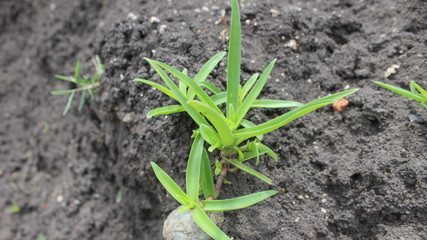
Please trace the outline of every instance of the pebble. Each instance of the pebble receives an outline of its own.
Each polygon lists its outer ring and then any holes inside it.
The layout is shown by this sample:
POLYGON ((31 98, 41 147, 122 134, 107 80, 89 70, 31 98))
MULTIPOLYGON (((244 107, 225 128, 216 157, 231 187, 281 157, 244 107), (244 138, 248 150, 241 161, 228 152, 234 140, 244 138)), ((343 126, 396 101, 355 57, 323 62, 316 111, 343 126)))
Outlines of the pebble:
MULTIPOLYGON (((164 224, 163 231, 163 238, 166 240, 210 240, 211 238, 202 230, 201 230, 193 220, 189 211, 182 213, 178 212, 180 207, 170 213, 166 220, 164 224)), ((219 227, 223 224, 224 220, 223 212, 213 212, 208 214, 214 223, 219 227)))
POLYGON ((150 18, 150 22, 153 23, 159 23, 160 21, 160 19, 154 16, 150 18))
POLYGON ((285 42, 285 47, 291 48, 295 50, 297 49, 299 45, 298 44, 296 40, 294 39, 289 40, 286 44, 285 42))
POLYGON ((410 122, 420 123, 424 123, 424 120, 419 116, 415 114, 410 114, 409 113, 408 118, 410 122))
POLYGON ((164 34, 165 32, 166 27, 167 29, 167 25, 160 25, 159 28, 159 32, 160 34, 164 34))
POLYGON ((277 17, 280 13, 280 11, 275 9, 270 9, 270 11, 273 17, 277 17))
POLYGON ((136 20, 137 18, 137 17, 134 13, 130 12, 127 17, 132 20, 136 20))
POLYGON ((122 119, 123 122, 128 123, 132 121, 133 121, 134 117, 135 119, 135 113, 133 112, 129 112, 131 113, 126 113, 122 119))
POLYGON ((396 73, 398 68, 400 67, 399 65, 395 64, 394 64, 388 68, 384 74, 384 77, 387 78, 396 73))

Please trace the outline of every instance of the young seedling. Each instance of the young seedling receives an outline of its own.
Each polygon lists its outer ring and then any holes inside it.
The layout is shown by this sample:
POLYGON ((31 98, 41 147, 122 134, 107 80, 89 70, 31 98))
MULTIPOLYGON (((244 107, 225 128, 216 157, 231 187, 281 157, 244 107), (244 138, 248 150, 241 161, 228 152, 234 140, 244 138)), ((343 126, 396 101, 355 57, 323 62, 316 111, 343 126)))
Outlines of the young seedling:
POLYGON ((187 166, 186 177, 186 193, 181 189, 176 182, 154 162, 150 162, 157 178, 173 198, 181 204, 180 212, 189 211, 195 223, 205 232, 214 239, 226 240, 230 238, 216 226, 206 213, 209 212, 234 210, 248 207, 261 201, 277 193, 277 191, 273 190, 264 191, 240 197, 223 200, 199 200, 199 194, 201 190, 205 198, 209 199, 214 193, 214 187, 210 164, 204 144, 204 140, 201 136, 199 131, 194 131, 193 137, 195 138, 191 148, 187 166))
POLYGON ((419 86, 418 84, 413 81, 411 81, 409 85, 410 89, 410 91, 391 85, 380 82, 373 82, 378 85, 396 93, 416 101, 422 106, 427 109, 427 91, 419 86))
POLYGON ((74 76, 55 75, 55 77, 60 80, 67 81, 75 84, 78 88, 67 90, 59 90, 51 91, 51 94, 56 95, 69 95, 68 100, 63 113, 64 117, 68 113, 73 101, 74 97, 76 93, 81 92, 80 102, 78 108, 79 112, 83 107, 88 94, 92 100, 95 92, 100 85, 99 81, 104 72, 104 67, 100 60, 100 59, 97 55, 93 61, 96 70, 96 74, 90 78, 80 76, 80 61, 77 61, 75 69, 74 76))
POLYGON ((306 104, 292 101, 265 99, 257 99, 269 77, 276 60, 271 61, 261 75, 255 73, 244 85, 240 85, 241 49, 240 18, 237 0, 232 0, 232 13, 227 71, 227 87, 225 93, 205 79, 227 53, 221 52, 212 57, 200 70, 193 79, 186 74, 164 63, 146 58, 146 59, 162 79, 166 86, 144 79, 135 79, 135 81, 142 82, 156 88, 177 101, 180 104, 157 108, 148 112, 147 117, 186 111, 199 126, 200 133, 206 142, 210 144, 209 151, 220 149, 222 158, 220 165, 226 169, 234 169, 229 166, 242 170, 270 184, 272 180, 242 163, 250 159, 256 158, 258 164, 260 155, 267 154, 277 161, 277 155, 269 148, 261 143, 262 135, 281 127, 298 118, 321 107, 332 103, 357 91, 358 89, 349 90, 318 99, 306 104), (257 125, 244 118, 251 108, 290 108, 295 107, 297 108, 262 124, 257 125), (178 86, 174 83, 165 71, 179 80, 178 86), (224 115, 221 109, 221 105, 225 105, 226 110, 224 115))
POLYGON ((229 239, 207 216, 204 212, 215 211, 224 211, 246 207, 262 200, 276 193, 278 191, 267 191, 227 200, 217 200, 223 183, 228 172, 242 170, 271 185, 273 180, 244 164, 246 160, 255 159, 258 165, 260 155, 266 154, 277 160, 277 155, 268 147, 261 143, 263 135, 281 127, 294 120, 323 106, 330 104, 359 90, 357 89, 349 90, 318 99, 306 104, 293 101, 265 99, 258 99, 259 94, 267 82, 276 60, 271 61, 261 75, 255 74, 247 80, 243 87, 240 83, 241 49, 240 17, 237 0, 231 0, 232 8, 232 14, 230 28, 226 91, 223 91, 205 79, 227 53, 221 52, 212 57, 200 70, 194 78, 189 77, 186 70, 180 71, 164 63, 146 58, 149 63, 165 83, 165 86, 145 79, 135 79, 135 81, 147 84, 157 89, 176 100, 178 104, 171 105, 154 109, 146 113, 148 118, 159 115, 186 111, 198 125, 198 129, 193 136, 195 140, 192 147, 187 168, 186 183, 187 192, 182 191, 175 182, 153 162, 152 166, 157 177, 170 194, 182 205, 182 211, 189 210, 195 222, 209 235, 215 239, 229 239), (246 119, 246 115, 251 108, 296 108, 264 123, 257 125, 246 119), (220 150, 221 159, 215 162, 215 174, 219 175, 217 183, 214 185, 208 153, 216 149, 220 150), (199 201, 199 186, 206 200, 199 201), (205 141, 210 145, 208 151, 202 146, 205 141), (171 75, 178 79, 178 85, 169 77, 171 75), (225 114, 221 111, 225 107, 225 114))

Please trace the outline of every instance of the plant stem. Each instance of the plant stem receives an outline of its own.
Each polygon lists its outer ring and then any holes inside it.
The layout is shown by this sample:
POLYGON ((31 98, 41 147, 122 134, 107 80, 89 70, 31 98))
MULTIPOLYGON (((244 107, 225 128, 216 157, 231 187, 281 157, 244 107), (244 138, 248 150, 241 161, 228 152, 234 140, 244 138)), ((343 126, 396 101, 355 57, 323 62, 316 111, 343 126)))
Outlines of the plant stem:
POLYGON ((215 191, 215 199, 217 199, 218 198, 221 191, 222 186, 224 181, 224 179, 227 174, 229 170, 228 166, 223 165, 222 169, 216 184, 215 185, 214 189, 215 191))

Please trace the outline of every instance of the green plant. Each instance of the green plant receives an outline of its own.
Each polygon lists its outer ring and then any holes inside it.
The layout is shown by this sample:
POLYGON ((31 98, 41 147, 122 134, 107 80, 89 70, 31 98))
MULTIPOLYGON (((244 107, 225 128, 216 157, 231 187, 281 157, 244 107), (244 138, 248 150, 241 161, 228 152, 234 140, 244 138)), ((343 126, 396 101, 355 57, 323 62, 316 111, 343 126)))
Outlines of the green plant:
MULTIPOLYGON (((228 210, 220 204, 242 206, 248 206, 249 197, 243 197, 230 200, 217 200, 223 183, 228 172, 242 170, 269 184, 273 183, 271 179, 243 163, 251 159, 256 159, 256 164, 259 164, 259 156, 266 154, 277 160, 277 155, 268 147, 261 143, 263 135, 283 126, 292 121, 323 106, 330 104, 359 90, 353 89, 327 96, 305 104, 292 101, 265 99, 257 99, 270 75, 276 60, 271 61, 261 75, 255 74, 247 80, 244 86, 240 85, 241 50, 240 17, 237 0, 232 0, 232 12, 227 70, 227 80, 226 91, 222 91, 211 83, 205 80, 209 74, 227 53, 221 52, 212 57, 200 70, 194 78, 188 77, 186 69, 180 71, 164 63, 146 58, 149 63, 161 78, 166 86, 144 79, 135 79, 135 81, 147 84, 157 89, 176 100, 178 104, 157 108, 148 112, 147 117, 186 111, 198 125, 198 129, 194 135, 198 146, 193 145, 187 170, 186 194, 153 162, 152 165, 157 177, 174 198, 183 205, 183 210, 190 210, 194 220, 203 230, 216 239, 230 239, 223 235, 216 235, 212 233, 214 228, 211 223, 207 227, 200 223, 209 221, 201 212, 209 210, 211 202, 217 204, 218 211, 228 210), (244 118, 251 108, 292 108, 296 108, 258 126, 244 118), (201 150, 204 140, 210 145, 208 151, 220 150, 221 159, 215 162, 216 168, 214 174, 219 175, 216 185, 213 184, 212 170, 207 151, 201 150), (198 188, 200 184, 205 198, 210 200, 198 201, 198 188), (168 73, 178 79, 178 85, 170 78, 168 73), (193 151, 198 151, 198 157, 192 157, 193 151), (222 110, 221 106, 225 104, 225 115, 222 110), (193 178, 190 182, 188 178, 193 178)), ((260 201, 277 192, 266 191, 259 195, 248 195, 252 198, 256 196, 264 196, 260 201)))
POLYGON ((57 79, 73 83, 77 85, 77 88, 68 90, 59 90, 51 91, 51 94, 56 95, 64 95, 69 94, 68 100, 63 113, 64 117, 68 113, 73 101, 74 97, 77 92, 81 92, 80 102, 78 108, 79 112, 81 110, 86 100, 88 94, 93 100, 94 93, 100 85, 99 81, 104 72, 104 67, 99 57, 97 56, 92 60, 96 70, 96 74, 90 78, 83 76, 82 78, 80 75, 80 61, 77 61, 75 69, 74 76, 70 76, 58 75, 55 76, 57 79))
POLYGON ((172 197, 183 206, 179 209, 182 212, 189 210, 195 223, 210 236, 215 239, 230 239, 227 235, 220 230, 211 220, 206 213, 216 211, 226 211, 244 208, 257 203, 277 193, 275 190, 269 190, 231 199, 221 200, 209 200, 209 197, 214 194, 214 185, 208 156, 205 148, 203 139, 198 131, 194 131, 193 137, 195 138, 191 148, 187 166, 186 177, 186 193, 153 161, 151 164, 156 176, 172 197), (199 198, 200 190, 208 200, 201 200, 199 198))
POLYGON ((19 213, 21 211, 21 207, 14 201, 12 201, 12 205, 8 208, 7 208, 6 212, 11 213, 19 213))
POLYGON ((427 91, 425 90, 412 80, 409 85, 410 91, 391 85, 376 81, 374 83, 389 90, 406 97, 416 101, 422 106, 427 109, 427 91))
POLYGON ((258 74, 254 74, 242 87, 239 82, 240 76, 240 56, 241 52, 240 33, 240 20, 237 1, 232 0, 232 14, 227 73, 227 89, 225 93, 205 80, 208 75, 224 56, 225 52, 218 53, 214 56, 204 65, 193 79, 183 72, 179 71, 164 63, 146 58, 165 83, 167 87, 145 79, 135 79, 135 81, 142 82, 156 88, 180 103, 179 105, 172 105, 155 109, 148 112, 147 117, 184 111, 188 113, 199 126, 199 130, 205 141, 210 144, 209 151, 216 149, 221 150, 224 160, 223 164, 230 164, 271 184, 270 179, 241 163, 252 158, 257 158, 261 155, 266 153, 277 160, 277 157, 271 149, 261 143, 262 135, 272 131, 302 116, 323 106, 333 103, 337 100, 355 92, 359 89, 353 89, 338 93, 304 104, 292 101, 264 99, 256 100, 268 78, 276 60, 272 61, 258 79, 258 74), (274 108, 297 107, 297 108, 262 124, 257 125, 244 118, 248 111, 254 107, 267 108, 274 108), (179 87, 175 84, 163 70, 165 70, 179 80, 179 87), (226 114, 222 112, 219 105, 225 104, 226 114), (202 87, 214 94, 210 97, 202 87))

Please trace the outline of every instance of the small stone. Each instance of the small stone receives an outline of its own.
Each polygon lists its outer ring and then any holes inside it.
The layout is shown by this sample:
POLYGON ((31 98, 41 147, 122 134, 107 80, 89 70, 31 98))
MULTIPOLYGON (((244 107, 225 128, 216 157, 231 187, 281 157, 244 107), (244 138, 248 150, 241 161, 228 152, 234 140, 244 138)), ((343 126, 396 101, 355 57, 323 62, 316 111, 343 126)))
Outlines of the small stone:
POLYGON ((300 195, 296 197, 300 200, 303 200, 304 198, 304 196, 300 195))
MULTIPOLYGON (((166 240, 210 240, 211 238, 202 230, 198 226, 193 220, 189 211, 182 213, 178 212, 180 207, 170 213, 166 220, 164 224, 163 231, 163 238, 166 240)), ((208 214, 213 222, 220 228, 223 223, 224 219, 223 212, 213 212, 208 214)))
POLYGON ((280 13, 280 11, 275 9, 270 9, 270 13, 271 12, 273 17, 277 17, 280 13))
POLYGON ((334 102, 332 106, 333 106, 334 111, 339 112, 343 112, 349 104, 349 101, 343 98, 338 99, 335 103, 334 102))
POLYGON ((323 213, 327 213, 326 209, 322 208, 321 209, 322 214, 323 213))
POLYGON ((166 27, 167 29, 167 25, 160 25, 159 28, 159 32, 160 34, 164 34, 165 32, 166 27))
POLYGON ((395 64, 394 64, 388 68, 384 74, 384 77, 387 78, 396 73, 398 68, 400 67, 399 65, 395 64))
POLYGON ((160 21, 160 19, 154 16, 150 18, 150 22, 153 23, 159 23, 160 21))
POLYGON ((300 218, 298 217, 293 221, 296 223, 298 223, 300 220, 300 218))
POLYGON ((136 20, 137 18, 137 17, 134 13, 130 12, 127 17, 132 20, 136 20))
POLYGON ((59 202, 59 203, 63 201, 63 197, 64 196, 61 195, 57 196, 57 202, 59 202))
POLYGON ((364 79, 369 77, 370 73, 369 69, 365 69, 367 68, 363 69, 359 69, 355 70, 355 75, 360 78, 363 78, 364 79))
POLYGON ((299 45, 295 39, 293 39, 289 40, 286 44, 285 42, 285 47, 291 48, 295 50, 300 47, 299 46, 299 45))
POLYGON ((415 114, 410 114, 409 113, 408 118, 410 122, 420 123, 424 123, 424 120, 419 116, 415 114))
POLYGON ((321 199, 321 200, 322 203, 326 203, 327 201, 327 199, 321 199))
POLYGON ((135 113, 134 112, 130 112, 128 113, 127 113, 123 116, 122 121, 126 123, 127 123, 131 122, 134 118, 135 117, 135 113))

